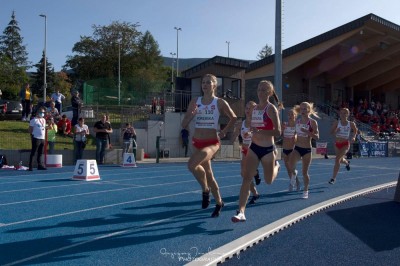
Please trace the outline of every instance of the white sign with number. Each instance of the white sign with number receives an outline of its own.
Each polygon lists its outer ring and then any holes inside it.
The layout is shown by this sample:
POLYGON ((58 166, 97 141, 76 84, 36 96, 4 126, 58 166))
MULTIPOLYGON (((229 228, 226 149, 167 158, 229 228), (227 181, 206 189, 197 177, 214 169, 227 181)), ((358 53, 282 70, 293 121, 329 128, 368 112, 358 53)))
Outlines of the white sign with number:
POLYGON ((124 153, 123 160, 123 165, 121 166, 126 167, 137 167, 134 154, 132 153, 124 153))
POLYGON ((73 179, 78 180, 85 180, 87 181, 100 180, 100 177, 98 169, 96 160, 78 160, 76 164, 74 172, 73 179))

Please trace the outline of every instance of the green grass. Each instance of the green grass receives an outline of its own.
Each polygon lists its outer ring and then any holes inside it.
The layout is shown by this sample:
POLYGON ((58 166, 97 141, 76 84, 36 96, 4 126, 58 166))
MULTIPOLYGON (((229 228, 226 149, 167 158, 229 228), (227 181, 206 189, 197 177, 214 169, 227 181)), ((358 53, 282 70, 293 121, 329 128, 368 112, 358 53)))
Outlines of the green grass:
MULTIPOLYGON (((30 136, 28 132, 29 124, 28 122, 18 121, 0 121, 0 149, 5 150, 10 150, 31 149, 31 140, 30 136)), ((66 138, 57 135, 56 138, 55 150, 65 150, 63 149, 73 150, 73 138, 66 138)), ((90 136, 88 140, 88 143, 85 149, 89 150, 93 150, 96 148, 94 139, 90 136)))

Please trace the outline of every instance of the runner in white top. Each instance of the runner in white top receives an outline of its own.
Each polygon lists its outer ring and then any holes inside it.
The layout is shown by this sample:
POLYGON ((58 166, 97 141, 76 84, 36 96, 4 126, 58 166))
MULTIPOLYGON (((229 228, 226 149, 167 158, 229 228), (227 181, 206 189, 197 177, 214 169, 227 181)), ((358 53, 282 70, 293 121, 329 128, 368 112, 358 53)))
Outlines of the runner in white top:
POLYGON ((295 185, 298 192, 300 189, 300 183, 297 176, 298 172, 296 169, 292 174, 290 171, 290 166, 289 164, 290 156, 292 156, 297 136, 296 133, 296 119, 298 114, 295 108, 290 109, 287 114, 288 118, 288 121, 283 123, 283 129, 282 152, 282 157, 284 161, 288 173, 289 179, 289 191, 293 191, 295 185))
POLYGON ((192 139, 192 143, 194 148, 193 152, 188 162, 188 167, 199 183, 202 189, 202 208, 204 209, 208 207, 210 203, 210 190, 216 202, 216 206, 211 216, 218 217, 224 204, 220 195, 219 187, 214 177, 211 165, 211 161, 220 147, 220 138, 224 138, 228 132, 235 124, 237 117, 226 101, 216 97, 215 93, 217 89, 217 80, 216 76, 207 73, 202 79, 202 86, 203 96, 192 99, 189 105, 181 124, 182 128, 187 128, 193 118, 195 122, 195 128, 192 139), (226 115, 228 119, 227 125, 219 132, 219 113, 226 115))
MULTIPOLYGON (((247 155, 249 147, 251 143, 252 134, 250 126, 251 122, 251 116, 253 109, 257 104, 253 101, 249 101, 245 107, 245 112, 246 118, 242 121, 240 129, 240 133, 243 141, 241 147, 241 175, 243 179, 245 167, 245 156, 247 155)), ((256 189, 255 184, 258 185, 261 183, 261 177, 260 179, 258 168, 254 177, 255 181, 250 184, 250 192, 252 193, 252 197, 248 204, 255 204, 260 197, 260 196, 256 189)), ((239 130, 235 130, 234 135, 234 140, 239 135, 239 130)))
POLYGON ((338 173, 341 163, 345 164, 348 171, 350 170, 350 162, 344 158, 346 154, 349 150, 351 142, 354 142, 358 130, 354 122, 349 121, 348 119, 350 112, 348 108, 342 108, 340 111, 340 119, 334 122, 331 128, 331 134, 335 134, 335 145, 334 145, 336 157, 335 160, 335 164, 333 170, 332 178, 330 179, 329 184, 334 184, 336 180, 336 177, 338 173), (352 138, 349 137, 352 132, 352 138))
POLYGON ((290 166, 291 180, 293 178, 296 167, 297 162, 301 160, 302 162, 302 172, 304 183, 304 188, 302 198, 307 200, 309 196, 309 189, 310 177, 308 172, 312 159, 312 139, 317 140, 319 139, 319 135, 318 124, 316 120, 310 117, 312 115, 319 118, 317 113, 314 109, 313 103, 303 102, 299 106, 295 106, 295 108, 300 115, 299 119, 296 122, 296 130, 297 138, 295 144, 294 150, 289 162, 290 166))

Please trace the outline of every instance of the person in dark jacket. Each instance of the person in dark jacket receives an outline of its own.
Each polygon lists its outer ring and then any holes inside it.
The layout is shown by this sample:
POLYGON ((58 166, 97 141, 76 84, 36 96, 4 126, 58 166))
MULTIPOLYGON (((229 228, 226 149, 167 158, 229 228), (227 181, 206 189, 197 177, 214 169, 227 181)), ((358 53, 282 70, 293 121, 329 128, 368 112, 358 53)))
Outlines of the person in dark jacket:
POLYGON ((72 126, 73 128, 78 122, 78 121, 80 110, 82 106, 82 102, 80 98, 79 97, 79 93, 78 91, 74 91, 71 99, 72 111, 73 111, 72 126))

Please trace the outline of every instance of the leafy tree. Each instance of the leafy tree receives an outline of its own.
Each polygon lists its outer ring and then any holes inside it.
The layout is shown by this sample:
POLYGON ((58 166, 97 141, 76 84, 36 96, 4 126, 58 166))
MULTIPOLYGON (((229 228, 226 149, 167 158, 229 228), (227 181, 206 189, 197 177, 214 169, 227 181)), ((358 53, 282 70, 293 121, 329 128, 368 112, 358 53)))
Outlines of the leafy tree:
POLYGON ((139 23, 134 24, 127 22, 113 22, 107 26, 93 25, 93 36, 81 36, 80 41, 75 44, 72 51, 74 55, 68 57, 65 67, 71 67, 74 74, 74 79, 85 80, 97 80, 96 86, 106 88, 117 88, 118 84, 118 72, 120 72, 122 83, 122 91, 144 88, 145 81, 154 82, 165 82, 167 78, 166 72, 163 68, 163 60, 157 43, 148 31, 144 34, 138 31, 139 23), (120 58, 120 68, 118 64, 120 58), (97 83, 101 81, 101 84, 97 83))
POLYGON ((26 47, 22 45, 23 39, 20 34, 20 29, 17 21, 15 18, 15 12, 13 11, 11 18, 12 18, 8 25, 3 32, 3 35, 0 36, 0 53, 9 58, 13 67, 27 67, 28 65, 26 47))
POLYGON ((121 75, 126 76, 132 75, 132 71, 137 65, 134 59, 134 56, 137 50, 137 43, 141 33, 136 29, 139 25, 126 22, 113 22, 108 26, 93 25, 93 36, 82 36, 79 42, 75 44, 72 51, 76 54, 68 57, 65 67, 71 67, 78 79, 88 80, 97 78, 116 77, 118 73, 118 64, 119 46, 120 44, 121 66, 121 75))
POLYGON ((71 80, 69 78, 67 73, 63 70, 54 74, 54 89, 50 92, 53 92, 57 90, 57 89, 63 94, 67 96, 69 93, 72 86, 71 80))
MULTIPOLYGON (((33 93, 40 97, 43 97, 44 89, 43 87, 44 83, 44 53, 43 51, 41 60, 36 64, 33 66, 35 66, 37 70, 32 75, 32 79, 33 83, 31 87, 33 93)), ((54 70, 51 63, 48 62, 46 57, 46 82, 47 84, 46 93, 48 96, 49 92, 54 90, 53 86, 54 86, 55 77, 54 70)))
POLYGON ((259 52, 257 56, 257 59, 260 60, 271 55, 272 55, 273 52, 272 47, 267 44, 259 51, 259 52))

